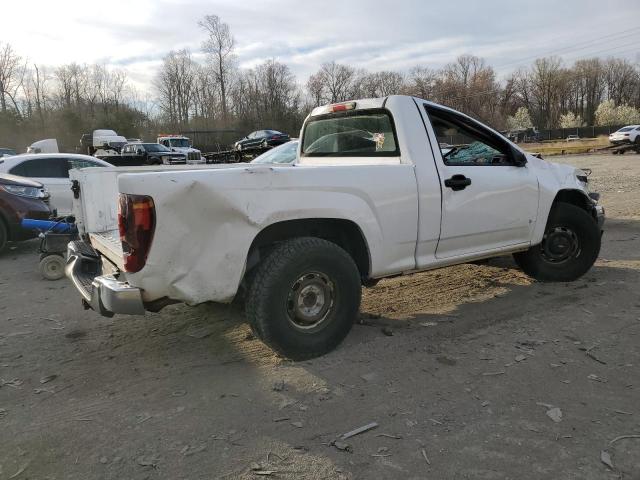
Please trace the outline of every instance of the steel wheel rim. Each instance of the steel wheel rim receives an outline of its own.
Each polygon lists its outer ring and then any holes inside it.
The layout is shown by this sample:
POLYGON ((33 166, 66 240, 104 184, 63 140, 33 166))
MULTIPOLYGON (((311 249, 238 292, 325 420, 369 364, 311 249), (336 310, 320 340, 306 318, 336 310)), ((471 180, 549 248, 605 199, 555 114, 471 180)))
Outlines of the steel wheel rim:
POLYGON ((318 272, 309 272, 300 276, 290 287, 286 301, 286 309, 289 322, 296 329, 309 334, 322 328, 326 325, 335 302, 335 285, 325 274, 318 272))
POLYGON ((578 256, 581 250, 580 246, 580 242, 576 233, 571 229, 567 227, 554 227, 551 231, 547 232, 544 237, 541 246, 541 255, 548 263, 559 264, 564 263, 578 256))

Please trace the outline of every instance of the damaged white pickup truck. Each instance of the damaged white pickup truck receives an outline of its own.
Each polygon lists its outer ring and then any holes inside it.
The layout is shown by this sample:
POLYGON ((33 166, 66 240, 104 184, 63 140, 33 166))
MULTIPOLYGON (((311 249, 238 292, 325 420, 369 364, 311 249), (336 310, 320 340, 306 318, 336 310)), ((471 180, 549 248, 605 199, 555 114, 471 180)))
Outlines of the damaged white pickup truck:
POLYGON ((236 297, 244 301, 247 318, 257 336, 281 354, 297 360, 321 355, 335 348, 348 333, 358 313, 362 287, 386 277, 442 267, 512 253, 518 265, 531 276, 542 281, 572 281, 587 272, 598 256, 605 212, 589 190, 585 171, 544 161, 525 152, 498 133, 462 113, 407 95, 319 106, 304 120, 298 158, 293 165, 235 164, 190 169, 183 167, 98 168, 73 171, 76 218, 82 241, 69 243, 67 273, 83 297, 84 306, 105 314, 137 314, 157 310, 170 303, 232 302, 236 297))

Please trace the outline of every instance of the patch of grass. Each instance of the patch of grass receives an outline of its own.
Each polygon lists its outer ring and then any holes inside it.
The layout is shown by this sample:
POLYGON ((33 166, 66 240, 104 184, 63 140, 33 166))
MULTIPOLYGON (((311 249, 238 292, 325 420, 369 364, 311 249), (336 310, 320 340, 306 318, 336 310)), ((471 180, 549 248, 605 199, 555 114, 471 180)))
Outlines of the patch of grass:
POLYGON ((575 140, 570 142, 566 141, 551 141, 547 142, 526 144, 522 145, 525 150, 532 153, 539 153, 544 156, 548 156, 570 154, 580 154, 587 153, 595 149, 605 147, 610 145, 607 136, 600 136, 595 138, 575 140))

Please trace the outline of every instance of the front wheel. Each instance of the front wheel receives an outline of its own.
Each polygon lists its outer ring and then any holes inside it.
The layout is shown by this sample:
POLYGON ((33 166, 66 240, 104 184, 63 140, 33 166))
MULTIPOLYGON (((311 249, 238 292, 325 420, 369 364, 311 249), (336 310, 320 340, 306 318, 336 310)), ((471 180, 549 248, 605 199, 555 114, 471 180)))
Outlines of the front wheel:
POLYGON ((584 210, 574 205, 560 202, 554 206, 550 212, 542 242, 526 251, 514 254, 515 261, 528 275, 540 281, 553 282, 563 282, 576 280, 583 275, 591 268, 598 256, 601 244, 601 233, 595 220, 584 210))
POLYGON ((332 242, 312 237, 301 237, 282 242, 274 247, 257 267, 249 286, 246 307, 247 317, 258 337, 277 352, 294 360, 302 360, 322 355, 334 349, 348 334, 358 313, 361 299, 361 287, 359 271, 352 258, 347 252, 332 242))

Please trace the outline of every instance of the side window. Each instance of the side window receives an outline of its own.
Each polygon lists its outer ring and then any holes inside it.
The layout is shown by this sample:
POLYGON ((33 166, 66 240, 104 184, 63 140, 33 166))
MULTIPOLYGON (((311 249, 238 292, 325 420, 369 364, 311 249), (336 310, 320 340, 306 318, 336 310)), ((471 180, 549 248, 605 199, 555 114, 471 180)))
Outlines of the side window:
POLYGON ((508 143, 492 132, 485 129, 480 125, 465 117, 452 112, 435 108, 425 105, 429 117, 438 142, 444 164, 452 166, 505 166, 512 165, 511 152, 508 143))
POLYGON ((100 164, 91 160, 86 159, 71 158, 69 161, 69 169, 79 169, 91 167, 100 167, 104 166, 100 164))
POLYGON ((41 158, 37 159, 27 160, 12 168, 9 173, 20 176, 38 178, 68 178, 68 174, 69 166, 65 158, 41 158))

